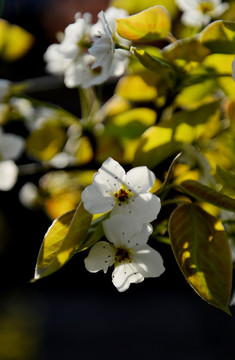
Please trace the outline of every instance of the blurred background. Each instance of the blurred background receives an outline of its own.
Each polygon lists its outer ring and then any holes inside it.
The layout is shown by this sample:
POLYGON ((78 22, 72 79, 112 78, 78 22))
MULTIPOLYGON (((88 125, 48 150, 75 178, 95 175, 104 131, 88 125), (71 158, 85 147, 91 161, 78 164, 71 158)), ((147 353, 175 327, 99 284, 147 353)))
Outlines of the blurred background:
MULTIPOLYGON (((233 359, 235 354, 235 319, 207 304, 197 296, 183 278, 168 245, 159 244, 158 249, 164 260, 166 271, 159 279, 147 279, 139 285, 132 285, 126 293, 119 293, 111 282, 111 273, 89 274, 84 267, 83 260, 86 254, 75 255, 64 268, 49 277, 31 284, 38 252, 45 233, 52 222, 43 211, 37 210, 31 211, 22 206, 18 199, 19 188, 27 181, 37 181, 37 175, 20 178, 15 187, 9 192, 0 192, 0 219, 4 224, 0 231, 0 287, 1 291, 0 304, 0 360, 33 360, 92 359, 96 357, 119 359, 146 358, 171 359, 233 359)), ((95 22, 97 13, 108 6, 108 1, 82 0, 0 0, 0 12, 2 18, 25 29, 34 36, 34 45, 24 57, 12 63, 0 60, 0 77, 17 82, 46 75, 43 55, 48 46, 56 41, 55 34, 74 21, 74 15, 77 11, 92 12, 95 22)), ((65 89, 62 84, 59 89, 37 92, 29 94, 37 99, 57 104, 75 114, 80 114, 76 91, 65 89)), ((23 158, 22 163, 28 160, 23 158)), ((233 307, 231 311, 235 314, 233 307)))

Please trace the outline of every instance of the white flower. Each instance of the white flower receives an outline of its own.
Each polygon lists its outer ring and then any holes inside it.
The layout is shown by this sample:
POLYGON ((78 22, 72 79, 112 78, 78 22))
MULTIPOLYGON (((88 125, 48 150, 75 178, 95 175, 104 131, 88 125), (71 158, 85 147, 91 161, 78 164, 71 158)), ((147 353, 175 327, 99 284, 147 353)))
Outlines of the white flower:
POLYGON ((101 33, 99 38, 95 41, 93 46, 87 51, 91 54, 97 59, 93 65, 92 64, 92 69, 96 69, 97 67, 101 67, 103 71, 107 74, 107 78, 111 76, 121 76, 124 72, 128 64, 128 51, 121 49, 115 49, 115 46, 113 36, 113 32, 110 27, 106 19, 105 14, 102 10, 98 15, 99 20, 103 25, 103 29, 104 33, 101 33))
POLYGON ((156 219, 161 207, 159 198, 155 195, 149 192, 153 186, 155 179, 155 174, 145 166, 136 167, 126 173, 122 166, 116 161, 109 157, 94 176, 92 185, 86 187, 82 193, 82 199, 86 210, 93 214, 105 213, 112 210, 112 215, 120 213, 126 215, 130 222, 130 218, 134 228, 137 229, 141 227, 143 223, 147 223, 156 219))
POLYGON ((47 71, 53 74, 58 75, 63 75, 65 70, 71 61, 70 59, 66 58, 66 57, 61 51, 61 44, 51 44, 47 49, 44 55, 44 59, 47 63, 46 67, 47 71))
MULTIPOLYGON (((91 16, 88 12, 81 17, 80 13, 76 13, 76 20, 74 24, 70 24, 65 30, 64 38, 60 44, 52 44, 45 53, 44 58, 47 63, 47 70, 52 73, 61 75, 63 73, 65 85, 70 88, 78 86, 85 88, 103 83, 111 76, 121 76, 124 72, 129 62, 128 57, 129 53, 125 50, 121 49, 115 49, 114 37, 116 40, 118 36, 116 33, 114 15, 109 14, 110 21, 113 31, 105 18, 105 14, 102 10, 98 15, 99 19, 97 25, 91 25, 91 16)), ((117 11, 115 13, 124 16, 125 12, 117 11)))
POLYGON ((184 24, 188 26, 194 26, 201 27, 207 25, 211 20, 220 16, 229 8, 229 3, 221 3, 221 0, 176 0, 176 3, 183 12, 183 14, 181 19, 184 24))
POLYGON ((30 209, 35 207, 36 204, 37 206, 38 200, 38 189, 36 185, 31 182, 26 182, 22 187, 19 192, 19 199, 22 204, 26 207, 30 209))
POLYGON ((0 162, 0 190, 5 191, 7 191, 11 189, 15 184, 17 180, 18 176, 18 168, 14 162, 15 161, 9 160, 8 161, 4 161, 0 162))
MULTIPOLYGON (((126 10, 113 7, 110 7, 103 13, 109 28, 115 41, 116 42, 121 45, 126 47, 130 46, 130 41, 125 39, 118 35, 117 31, 116 30, 116 19, 121 18, 127 17, 128 16, 128 12, 126 10)), ((100 34, 102 34, 106 32, 104 23, 100 18, 98 14, 98 21, 96 24, 92 25, 91 32, 93 37, 96 36, 100 36, 100 34)))
POLYGON ((3 133, 2 129, 0 127, 0 159, 3 160, 16 160, 21 154, 24 148, 24 139, 21 137, 17 135, 8 133, 3 133))
POLYGON ((95 244, 91 249, 88 256, 85 260, 85 266, 87 270, 93 273, 103 270, 106 274, 108 267, 114 265, 114 270, 112 274, 112 282, 119 291, 122 292, 128 289, 131 283, 139 283, 143 281, 145 277, 159 277, 164 271, 163 261, 161 256, 158 252, 147 245, 148 239, 152 232, 152 228, 150 224, 143 224, 140 232, 134 234, 132 223, 123 215, 116 215, 103 222, 103 226, 105 235, 110 242, 102 241, 95 244))

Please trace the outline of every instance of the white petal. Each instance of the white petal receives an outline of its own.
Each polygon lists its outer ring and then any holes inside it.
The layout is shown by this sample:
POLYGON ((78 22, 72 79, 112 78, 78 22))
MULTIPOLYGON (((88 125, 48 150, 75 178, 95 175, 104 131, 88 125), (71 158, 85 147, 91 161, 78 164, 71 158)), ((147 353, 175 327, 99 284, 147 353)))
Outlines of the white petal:
POLYGON ((137 227, 144 223, 149 223, 156 219, 161 207, 160 200, 157 196, 151 193, 147 193, 136 196, 133 196, 128 204, 123 204, 120 206, 115 206, 113 210, 112 215, 118 214, 122 214, 126 216, 129 220, 133 222, 133 226, 137 227))
POLYGON ((218 17, 224 13, 225 11, 229 9, 229 4, 227 3, 223 3, 219 4, 218 6, 216 6, 214 10, 210 12, 210 15, 214 18, 218 17))
POLYGON ((105 235, 109 241, 115 245, 115 247, 119 247, 123 246, 127 248, 132 248, 140 244, 147 244, 148 239, 152 232, 152 226, 149 224, 141 224, 141 228, 137 227, 136 229, 132 221, 129 221, 128 217, 127 217, 122 214, 116 215, 111 215, 109 219, 105 220, 103 223, 103 227, 105 235))
POLYGON ((139 283, 143 281, 144 279, 143 275, 139 273, 133 265, 132 263, 124 262, 123 262, 115 268, 112 274, 112 281, 118 291, 122 292, 128 289, 131 283, 139 283))
POLYGON ((140 247, 137 251, 133 253, 133 262, 135 265, 138 271, 145 277, 157 277, 161 275, 165 270, 163 263, 163 260, 161 256, 158 252, 147 245, 140 247))
POLYGON ((153 187, 155 180, 155 176, 153 172, 149 170, 146 166, 139 166, 141 167, 136 167, 127 172, 126 177, 127 188, 130 185, 134 192, 139 194, 141 193, 148 192, 153 187))
POLYGON ((18 168, 13 161, 9 160, 10 161, 6 161, 0 162, 0 190, 7 191, 11 189, 15 184, 17 180, 18 174, 18 168))
POLYGON ((102 164, 102 166, 94 176, 93 181, 97 186, 100 186, 100 184, 104 184, 107 188, 108 190, 113 191, 120 189, 120 187, 124 184, 125 176, 125 171, 121 165, 110 157, 102 164))
POLYGON ((21 154, 24 148, 24 140, 22 137, 12 134, 5 133, 1 135, 0 150, 0 156, 1 154, 3 160, 13 160, 18 158, 21 154))
POLYGON ((81 197, 84 204, 85 209, 92 214, 97 214, 104 213, 111 210, 115 205, 115 199, 107 193, 104 192, 102 187, 98 187, 95 185, 91 185, 87 187, 86 187, 82 193, 81 197))
POLYGON ((115 252, 114 248, 111 245, 104 241, 99 241, 101 242, 97 242, 91 249, 86 259, 84 260, 86 269, 90 272, 94 273, 99 271, 102 270, 106 273, 108 269, 108 267, 113 265, 114 262, 115 252))

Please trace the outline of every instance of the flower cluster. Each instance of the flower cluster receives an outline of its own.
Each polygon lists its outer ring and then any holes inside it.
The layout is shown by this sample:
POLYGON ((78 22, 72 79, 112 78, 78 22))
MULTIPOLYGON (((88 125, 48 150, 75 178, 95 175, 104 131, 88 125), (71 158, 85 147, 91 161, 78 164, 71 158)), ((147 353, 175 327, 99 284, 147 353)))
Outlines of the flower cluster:
POLYGON ((65 29, 64 36, 60 44, 51 44, 45 53, 44 58, 47 63, 47 70, 54 74, 64 75, 64 81, 66 86, 70 88, 78 86, 85 88, 105 82, 110 76, 121 76, 124 72, 128 64, 128 52, 120 47, 127 45, 127 41, 121 38, 116 32, 115 19, 119 17, 124 17, 129 14, 124 10, 111 7, 105 12, 101 11, 98 15, 98 23, 92 24, 91 13, 86 13, 82 16, 80 12, 75 15, 75 22, 71 24, 65 29), (115 48, 116 43, 120 48, 115 48))
POLYGON ((122 166, 116 161, 109 157, 94 176, 92 185, 88 186, 82 193, 82 199, 86 210, 93 214, 105 213, 110 211, 109 218, 103 222, 103 227, 105 235, 109 242, 104 241, 100 241, 93 246, 90 251, 88 256, 85 260, 85 265, 88 271, 92 272, 96 272, 100 270, 107 272, 108 267, 114 265, 114 270, 112 276, 113 283, 119 291, 126 291, 131 283, 138 283, 144 280, 144 277, 156 277, 161 275, 164 271, 163 261, 159 253, 146 244, 152 232, 152 227, 149 223, 156 219, 161 207, 159 198, 155 195, 149 192, 153 186, 155 181, 155 175, 145 166, 136 167, 126 173, 122 166))
POLYGON ((221 0, 176 0, 176 3, 180 9, 183 13, 181 20, 186 26, 201 27, 206 25, 212 20, 210 19, 215 19, 222 15, 229 7, 229 4, 225 2, 222 3, 221 0))

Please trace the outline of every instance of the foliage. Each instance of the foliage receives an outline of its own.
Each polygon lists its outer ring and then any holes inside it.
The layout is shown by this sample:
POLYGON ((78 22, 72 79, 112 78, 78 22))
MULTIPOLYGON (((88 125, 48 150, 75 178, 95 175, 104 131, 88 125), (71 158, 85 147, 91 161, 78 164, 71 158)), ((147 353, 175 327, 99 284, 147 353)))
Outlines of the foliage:
MULTIPOLYGON (((235 22, 231 20, 232 6, 217 20, 200 29, 191 28, 174 19, 180 13, 174 1, 150 1, 146 2, 113 0, 110 5, 127 10, 132 16, 122 16, 117 19, 117 32, 113 37, 115 50, 123 50, 118 54, 129 58, 129 64, 124 73, 113 72, 114 63, 107 71, 111 76, 116 74, 119 78, 115 84, 114 92, 106 101, 97 95, 101 86, 98 82, 86 88, 79 86, 79 97, 81 112, 79 118, 56 105, 44 103, 30 97, 30 88, 32 81, 25 80, 21 85, 10 83, 3 86, 4 94, 1 99, 1 114, 0 119, 2 127, 20 120, 29 131, 25 144, 25 155, 35 160, 34 165, 19 165, 19 176, 44 170, 45 174, 40 179, 33 197, 25 193, 23 203, 30 207, 37 206, 44 210, 54 221, 46 234, 39 252, 34 279, 39 279, 57 271, 77 252, 83 252, 104 238, 103 222, 110 214, 91 215, 85 208, 81 198, 82 191, 92 183, 93 175, 107 158, 112 157, 128 170, 133 167, 146 166, 156 175, 155 183, 151 191, 161 199, 160 216, 153 221, 152 238, 171 246, 178 265, 186 279, 198 295, 212 305, 230 314, 229 306, 232 284, 232 263, 230 239, 234 237, 233 226, 228 227, 224 210, 230 213, 230 225, 235 223, 234 161, 235 141, 235 83, 232 77, 232 63, 235 52, 235 22)), ((1 56, 12 61, 26 49, 11 54, 13 37, 22 36, 22 43, 29 45, 31 37, 18 29, 1 52, 1 56)), ((97 57, 98 67, 94 68, 97 74, 99 66, 98 51, 102 36, 90 48, 90 54, 97 57)), ((83 61, 87 55, 87 48, 79 43, 82 55, 78 55, 71 61, 83 61)), ((3 29, 1 33, 5 36, 7 24, 3 21, 0 25, 3 29)), ((110 42, 107 28, 105 35, 110 42)), ((0 39, 0 50, 4 40, 0 39)))

